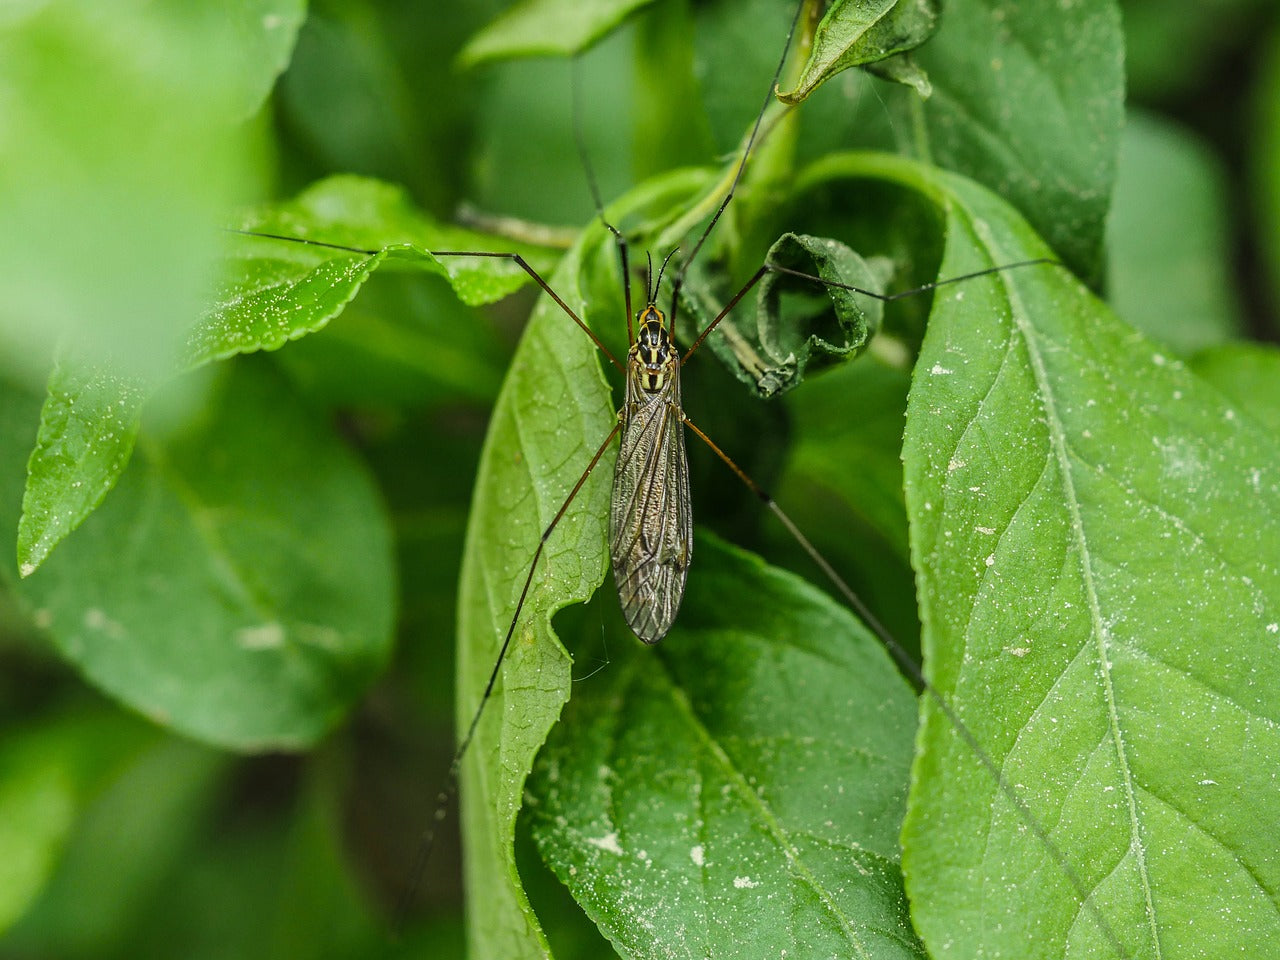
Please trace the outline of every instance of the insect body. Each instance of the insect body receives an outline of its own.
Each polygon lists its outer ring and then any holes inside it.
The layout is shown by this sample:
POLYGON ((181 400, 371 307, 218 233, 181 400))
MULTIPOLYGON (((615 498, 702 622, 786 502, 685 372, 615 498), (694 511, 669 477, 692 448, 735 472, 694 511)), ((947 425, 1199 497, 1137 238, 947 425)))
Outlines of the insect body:
POLYGON ((638 316, 638 333, 628 355, 624 404, 621 411, 621 445, 615 469, 610 515, 610 552, 615 580, 624 616, 633 632, 646 643, 656 643, 668 632, 679 610, 692 553, 692 515, 680 393, 680 360, 665 324, 664 314, 651 302, 638 316))

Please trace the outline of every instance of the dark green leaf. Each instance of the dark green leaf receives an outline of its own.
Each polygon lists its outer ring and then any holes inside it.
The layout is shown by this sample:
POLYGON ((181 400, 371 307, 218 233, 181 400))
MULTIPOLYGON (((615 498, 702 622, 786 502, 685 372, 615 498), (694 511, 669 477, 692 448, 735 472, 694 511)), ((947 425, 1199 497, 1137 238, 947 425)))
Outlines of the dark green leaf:
POLYGON ((803 100, 820 84, 850 67, 876 64, 887 73, 886 78, 911 85, 922 96, 929 96, 929 83, 923 72, 898 55, 917 47, 933 34, 938 22, 938 3, 933 0, 843 0, 830 7, 815 32, 809 57, 799 77, 789 91, 778 93, 783 102, 797 103, 803 100))
POLYGON ((1239 334, 1242 324, 1229 270, 1231 248, 1227 212, 1225 173, 1204 145, 1179 128, 1146 114, 1131 112, 1125 129, 1113 203, 1107 231, 1108 300, 1119 315, 1152 338, 1184 354, 1239 334))
MULTIPOLYGON (((1247 51, 1245 47, 1250 30, 1263 13, 1274 12, 1274 4, 1266 0, 1122 0, 1126 34, 1125 64, 1130 94, 1136 102, 1169 101, 1176 94, 1183 94, 1180 103, 1196 103, 1195 95, 1211 87, 1222 64, 1240 66, 1247 51)), ((1216 94, 1210 94, 1214 101, 1221 102, 1216 94)))
MULTIPOLYGON (((805 382, 805 388, 789 396, 789 405, 795 416, 797 433, 788 465, 789 471, 821 484, 841 495, 851 510, 858 514, 904 561, 908 559, 907 523, 902 491, 901 444, 908 374, 871 358, 805 382)), ((883 557, 871 562, 883 563, 883 557)))
MULTIPOLYGON (((1070 863, 1083 889, 1075 889, 1049 848, 1030 832, 944 713, 928 708, 904 839, 904 863, 916 926, 938 956, 1115 957, 1117 937, 1130 957, 1264 955, 1280 935, 1274 893, 1280 883, 1280 863, 1267 852, 1280 812, 1270 767, 1279 750, 1280 671, 1270 655, 1280 629, 1280 447, 1267 431, 1125 324, 1060 268, 1032 267, 992 274, 936 299, 912 389, 904 450, 913 560, 920 578, 925 655, 933 683, 1070 863), (1110 935, 1100 930, 1094 909, 1107 918, 1110 935)), ((1007 205, 970 182, 903 169, 903 178, 937 191, 949 212, 945 275, 1045 254, 1042 243, 1007 205)))
MULTIPOLYGON (((1100 278, 1105 221, 1112 189, 1123 118, 1123 41, 1118 11, 1113 0, 1091 0, 1065 5, 1052 0, 954 0, 948 3, 937 36, 914 55, 933 83, 933 95, 923 104, 924 136, 916 148, 939 164, 965 174, 994 190, 1018 208, 1063 260, 1091 281, 1100 278)), ((905 130, 917 129, 914 109, 906 110, 898 123, 905 130)))
POLYGON ((23 594, 62 653, 105 690, 160 722, 198 738, 243 749, 295 748, 312 742, 332 726, 383 664, 389 651, 395 592, 388 534, 376 492, 366 472, 324 425, 316 423, 266 367, 243 366, 220 382, 207 419, 170 436, 141 435, 133 469, 72 540, 23 585, 23 594))
POLYGON ((914 698, 877 641, 845 609, 797 579, 703 535, 678 625, 660 646, 615 660, 599 675, 583 682, 543 753, 530 787, 534 834, 548 863, 623 955, 630 958, 804 956, 924 957, 910 927, 896 858, 913 734, 914 698))
POLYGON ((521 0, 474 37, 461 52, 459 59, 464 66, 474 66, 488 61, 533 56, 571 56, 583 52, 616 27, 635 11, 649 4, 653 0, 591 0, 587 3, 577 0, 521 0))

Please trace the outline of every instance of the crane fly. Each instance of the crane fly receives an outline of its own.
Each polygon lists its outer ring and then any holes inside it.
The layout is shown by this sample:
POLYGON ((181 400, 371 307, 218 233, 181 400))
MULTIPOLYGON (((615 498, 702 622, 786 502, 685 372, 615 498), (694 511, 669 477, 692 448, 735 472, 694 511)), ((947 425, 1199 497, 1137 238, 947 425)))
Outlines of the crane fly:
MULTIPOLYGON (((617 243, 629 342, 625 362, 619 361, 570 302, 519 253, 478 250, 431 250, 438 260, 473 258, 507 260, 529 276, 555 308, 572 320, 625 379, 624 397, 614 424, 542 530, 513 602, 509 622, 477 699, 460 707, 468 714, 434 821, 440 821, 516 641, 537 638, 531 626, 524 632, 526 604, 549 542, 615 439, 620 439, 608 514, 608 551, 623 615, 632 632, 646 644, 657 644, 676 623, 693 553, 692 516, 684 430, 689 428, 773 513, 817 565, 843 599, 857 611, 906 672, 939 706, 1028 830, 1045 849, 1116 957, 1128 956, 1069 861, 962 720, 855 593, 771 497, 686 415, 682 403, 680 374, 685 361, 767 273, 790 274, 805 281, 887 301, 1005 270, 1056 263, 1046 257, 1001 264, 887 295, 871 289, 818 277, 781 264, 765 262, 693 338, 683 356, 675 344, 675 319, 686 274, 733 197, 759 135, 766 110, 781 75, 794 29, 805 7, 799 4, 768 94, 737 160, 732 179, 702 232, 676 269, 667 313, 658 306, 663 269, 648 281, 641 310, 632 311, 628 246, 623 233, 606 218, 589 164, 585 165, 600 221, 617 243)), ((512 822, 524 780, 518 777, 506 799, 512 822)), ((419 853, 415 874, 421 872, 429 856, 434 825, 419 853)), ((379 252, 304 239, 315 246, 351 250, 373 256, 379 252)), ((279 240, 298 240, 278 234, 258 233, 279 240)), ((672 248, 662 266, 679 253, 672 248)))

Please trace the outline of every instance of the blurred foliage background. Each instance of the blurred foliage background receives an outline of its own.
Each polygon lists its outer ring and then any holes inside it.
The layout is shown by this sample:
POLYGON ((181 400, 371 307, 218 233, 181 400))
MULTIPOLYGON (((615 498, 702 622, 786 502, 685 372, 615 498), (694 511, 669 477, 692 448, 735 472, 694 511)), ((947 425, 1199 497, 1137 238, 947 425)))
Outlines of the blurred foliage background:
MULTIPOLYGON (((97 957, 453 956, 462 954, 458 851, 452 818, 395 946, 386 934, 452 750, 454 598, 473 475, 491 402, 533 296, 526 291, 488 310, 465 309, 437 277, 377 276, 337 324, 265 360, 297 390, 307 414, 332 421, 341 440, 360 449, 391 520, 386 572, 399 598, 392 659, 351 711, 311 750, 221 750, 183 738, 123 707, 87 683, 46 638, 38 607, 22 594, 12 553, 0 572, 0 958, 97 957)), ((220 226, 237 206, 289 196, 329 173, 355 172, 399 183, 439 220, 515 217, 569 235, 594 212, 570 133, 570 65, 554 59, 458 66, 459 49, 505 5, 498 0, 433 5, 402 0, 323 0, 311 4, 257 3, 263 29, 249 36, 225 28, 213 5, 48 2, 10 4, 0 19, 0 375, 6 383, 0 433, 31 441, 54 348, 62 335, 106 340, 145 377, 186 329, 172 320, 197 311, 220 226), (248 50, 263 66, 253 82, 228 83, 248 50)), ((1125 20, 1130 108, 1109 229, 1105 294, 1122 316, 1180 354, 1237 336, 1275 340, 1280 309, 1280 9, 1265 0, 1126 0, 1125 20)), ((606 199, 660 169, 725 156, 753 115, 785 28, 789 4, 695 4, 661 0, 580 60, 586 143, 606 199), (691 119, 688 93, 663 86, 662 53, 642 43, 662 17, 694 17, 706 68, 691 119)), ((13 542, 26 468, 22 443, 7 443, 0 465, 0 516, 13 542)), ((161 434, 221 389, 199 375, 154 412, 161 434)), ((738 523, 755 506, 736 492, 699 498, 695 462, 695 495, 712 525, 738 523)), ((778 474, 782 440, 755 444, 748 466, 767 480, 778 474)), ((910 597, 883 612, 902 634, 914 630, 910 597)), ((859 101, 869 120, 860 145, 876 142, 877 93, 859 101)), ((785 414, 770 409, 761 416, 785 436, 785 414)), ((718 437, 735 431, 708 413, 718 437)))

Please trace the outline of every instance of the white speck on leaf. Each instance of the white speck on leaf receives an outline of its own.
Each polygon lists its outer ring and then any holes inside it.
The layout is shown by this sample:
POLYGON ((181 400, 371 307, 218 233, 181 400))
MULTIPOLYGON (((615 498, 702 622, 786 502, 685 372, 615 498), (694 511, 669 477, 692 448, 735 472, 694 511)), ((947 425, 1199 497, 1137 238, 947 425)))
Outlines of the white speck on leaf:
POLYGON ((624 852, 619 843, 617 832, 611 832, 600 838, 587 838, 587 842, 591 845, 604 851, 618 855, 623 855, 624 852))

